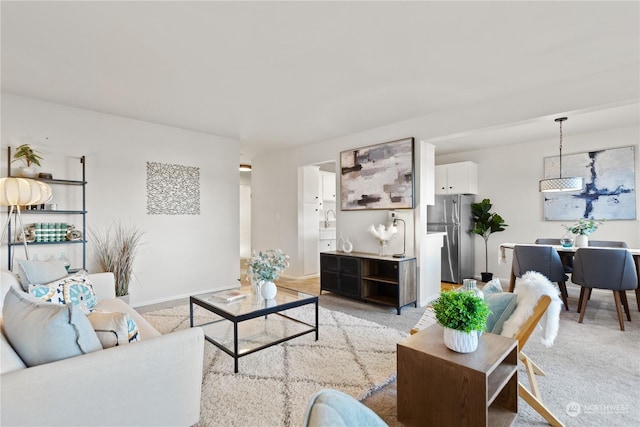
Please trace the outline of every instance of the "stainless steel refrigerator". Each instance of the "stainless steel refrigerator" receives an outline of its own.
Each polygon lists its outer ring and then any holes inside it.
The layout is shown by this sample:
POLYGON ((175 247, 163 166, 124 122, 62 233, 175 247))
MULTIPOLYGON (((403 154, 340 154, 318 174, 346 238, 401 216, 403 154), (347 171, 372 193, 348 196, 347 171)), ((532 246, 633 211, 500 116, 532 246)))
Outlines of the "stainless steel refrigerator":
POLYGON ((461 284, 464 278, 472 278, 474 273, 474 240, 475 234, 471 233, 473 226, 471 210, 471 204, 475 202, 475 197, 471 195, 435 195, 435 204, 427 207, 427 232, 446 232, 442 249, 441 264, 441 281, 461 284))

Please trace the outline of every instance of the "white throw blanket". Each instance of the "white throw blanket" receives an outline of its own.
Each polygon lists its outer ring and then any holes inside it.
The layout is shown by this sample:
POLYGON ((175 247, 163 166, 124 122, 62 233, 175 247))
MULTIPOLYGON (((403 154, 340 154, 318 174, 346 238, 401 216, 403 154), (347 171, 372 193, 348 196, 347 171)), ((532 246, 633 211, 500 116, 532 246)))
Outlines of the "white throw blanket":
POLYGON ((520 278, 516 279, 515 290, 517 306, 512 315, 505 321, 501 335, 509 337, 513 337, 518 331, 522 325, 532 314, 533 310, 541 296, 546 295, 551 296, 551 302, 545 313, 539 322, 538 327, 542 327, 543 335, 541 338, 541 342, 548 347, 552 346, 558 332, 559 326, 559 316, 562 306, 562 302, 559 296, 559 290, 549 281, 547 277, 537 272, 529 271, 520 278))

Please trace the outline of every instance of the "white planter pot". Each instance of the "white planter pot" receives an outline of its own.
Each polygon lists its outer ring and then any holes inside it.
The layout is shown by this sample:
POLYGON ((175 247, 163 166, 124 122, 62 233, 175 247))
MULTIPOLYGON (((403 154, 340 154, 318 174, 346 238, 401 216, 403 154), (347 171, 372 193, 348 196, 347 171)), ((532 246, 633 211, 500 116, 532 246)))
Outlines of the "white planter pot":
POLYGON ((452 350, 461 353, 469 353, 475 351, 478 346, 478 334, 476 330, 468 333, 444 327, 444 341, 446 346, 452 350))
POLYGON ((577 234, 576 237, 574 244, 575 244, 575 247, 582 248, 588 247, 588 237, 589 236, 577 234))
POLYGON ((27 166, 20 168, 20 175, 23 177, 28 178, 32 178, 36 177, 37 173, 36 169, 32 167, 25 167, 27 166))
POLYGON ((261 293, 263 297, 264 298, 268 300, 275 298, 275 297, 277 293, 277 288, 274 282, 263 282, 262 286, 261 287, 261 293))

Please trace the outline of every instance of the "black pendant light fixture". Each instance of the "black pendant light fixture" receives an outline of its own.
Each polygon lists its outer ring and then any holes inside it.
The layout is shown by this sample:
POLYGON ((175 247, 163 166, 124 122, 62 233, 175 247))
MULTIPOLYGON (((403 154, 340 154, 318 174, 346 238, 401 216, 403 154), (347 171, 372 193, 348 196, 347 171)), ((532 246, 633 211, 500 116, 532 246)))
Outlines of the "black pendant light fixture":
POLYGON ((562 128, 562 123, 567 120, 567 117, 555 118, 555 121, 559 123, 560 127, 559 162, 559 177, 557 178, 544 179, 539 182, 539 192, 562 192, 581 191, 583 188, 583 177, 562 177, 562 143, 563 139, 562 128))

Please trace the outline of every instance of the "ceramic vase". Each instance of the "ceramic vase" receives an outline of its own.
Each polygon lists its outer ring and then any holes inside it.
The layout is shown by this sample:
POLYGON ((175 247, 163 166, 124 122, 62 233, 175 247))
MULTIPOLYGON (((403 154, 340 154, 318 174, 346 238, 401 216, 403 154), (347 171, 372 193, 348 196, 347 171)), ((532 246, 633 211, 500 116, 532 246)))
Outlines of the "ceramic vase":
POLYGON ((36 177, 37 173, 34 167, 25 167, 27 166, 20 168, 20 175, 23 177, 28 178, 32 178, 36 177))
POLYGON ((579 248, 583 248, 588 247, 588 236, 580 234, 579 233, 576 237, 574 244, 575 244, 575 247, 579 248))
POLYGON ((267 300, 274 299, 277 293, 277 288, 274 282, 266 281, 262 283, 261 290, 261 296, 267 300))
POLYGON ((469 333, 445 327, 444 330, 444 344, 450 349, 459 353, 469 353, 475 351, 478 346, 478 335, 476 330, 469 333))

